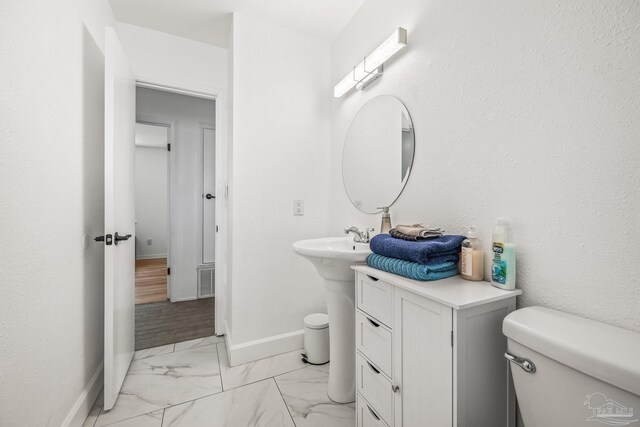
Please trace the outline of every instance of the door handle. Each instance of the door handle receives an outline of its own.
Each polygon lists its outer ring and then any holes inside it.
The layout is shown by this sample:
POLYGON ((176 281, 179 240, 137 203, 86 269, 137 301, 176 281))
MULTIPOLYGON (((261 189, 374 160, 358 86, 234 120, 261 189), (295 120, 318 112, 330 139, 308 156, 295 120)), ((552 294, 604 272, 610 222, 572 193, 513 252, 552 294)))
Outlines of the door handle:
POLYGON ((380 326, 377 322, 375 322, 371 319, 368 317, 366 317, 369 322, 372 326, 376 327, 376 328, 380 326))
POLYGON ((211 199, 215 199, 215 196, 209 193, 208 192, 205 196, 205 198, 209 200, 211 199))
POLYGON ((104 236, 98 236, 94 238, 94 241, 99 242, 105 242, 105 245, 112 245, 113 240, 113 236, 111 234, 107 234, 104 236))
POLYGON ((125 241, 132 237, 131 234, 124 235, 120 235, 116 232, 114 237, 115 245, 116 245, 121 241, 125 241))

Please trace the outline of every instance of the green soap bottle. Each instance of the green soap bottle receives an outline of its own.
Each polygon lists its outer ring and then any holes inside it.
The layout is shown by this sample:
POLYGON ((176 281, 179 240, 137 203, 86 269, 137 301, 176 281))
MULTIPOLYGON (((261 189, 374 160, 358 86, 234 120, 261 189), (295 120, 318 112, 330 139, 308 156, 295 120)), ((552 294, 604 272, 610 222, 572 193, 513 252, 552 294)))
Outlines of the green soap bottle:
POLYGON ((511 290, 515 289, 516 273, 516 263, 515 246, 513 242, 513 233, 509 224, 504 218, 498 218, 496 227, 494 230, 492 240, 492 250, 493 254, 491 270, 491 284, 496 287, 506 290, 511 290))

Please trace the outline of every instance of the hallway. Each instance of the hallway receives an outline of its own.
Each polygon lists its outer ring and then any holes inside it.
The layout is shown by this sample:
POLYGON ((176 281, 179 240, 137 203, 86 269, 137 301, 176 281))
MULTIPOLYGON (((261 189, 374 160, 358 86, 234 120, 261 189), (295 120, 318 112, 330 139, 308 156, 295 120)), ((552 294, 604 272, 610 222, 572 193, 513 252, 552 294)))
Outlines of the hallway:
POLYGON ((176 343, 182 341, 210 336, 214 334, 214 322, 215 298, 207 298, 197 300, 172 303, 168 301, 157 303, 135 305, 135 346, 136 350, 176 343))

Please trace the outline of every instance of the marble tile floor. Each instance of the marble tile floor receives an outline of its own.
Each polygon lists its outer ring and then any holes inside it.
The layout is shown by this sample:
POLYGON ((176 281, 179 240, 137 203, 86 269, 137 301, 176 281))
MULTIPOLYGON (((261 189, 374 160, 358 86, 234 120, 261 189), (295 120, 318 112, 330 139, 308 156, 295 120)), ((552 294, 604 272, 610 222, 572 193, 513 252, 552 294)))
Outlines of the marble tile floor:
POLYGON ((208 337, 194 340, 137 351, 114 408, 109 412, 102 411, 102 395, 98 398, 83 427, 112 426, 117 427, 343 427, 355 425, 355 404, 335 404, 327 396, 328 365, 314 366, 303 364, 300 359, 300 350, 233 367, 229 367, 225 343, 223 337, 208 337))

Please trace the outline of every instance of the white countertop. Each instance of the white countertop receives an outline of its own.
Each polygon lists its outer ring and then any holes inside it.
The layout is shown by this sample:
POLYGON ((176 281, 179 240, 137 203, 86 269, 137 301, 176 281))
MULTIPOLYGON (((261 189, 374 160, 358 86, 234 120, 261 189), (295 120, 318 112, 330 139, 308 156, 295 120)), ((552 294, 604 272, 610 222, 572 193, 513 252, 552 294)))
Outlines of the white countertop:
POLYGON ((433 281, 419 281, 407 278, 362 265, 351 266, 356 271, 364 273, 416 294, 433 300, 457 310, 461 310, 492 302, 515 297, 522 294, 522 290, 505 291, 492 286, 489 282, 483 281, 476 282, 464 280, 459 276, 433 281))

